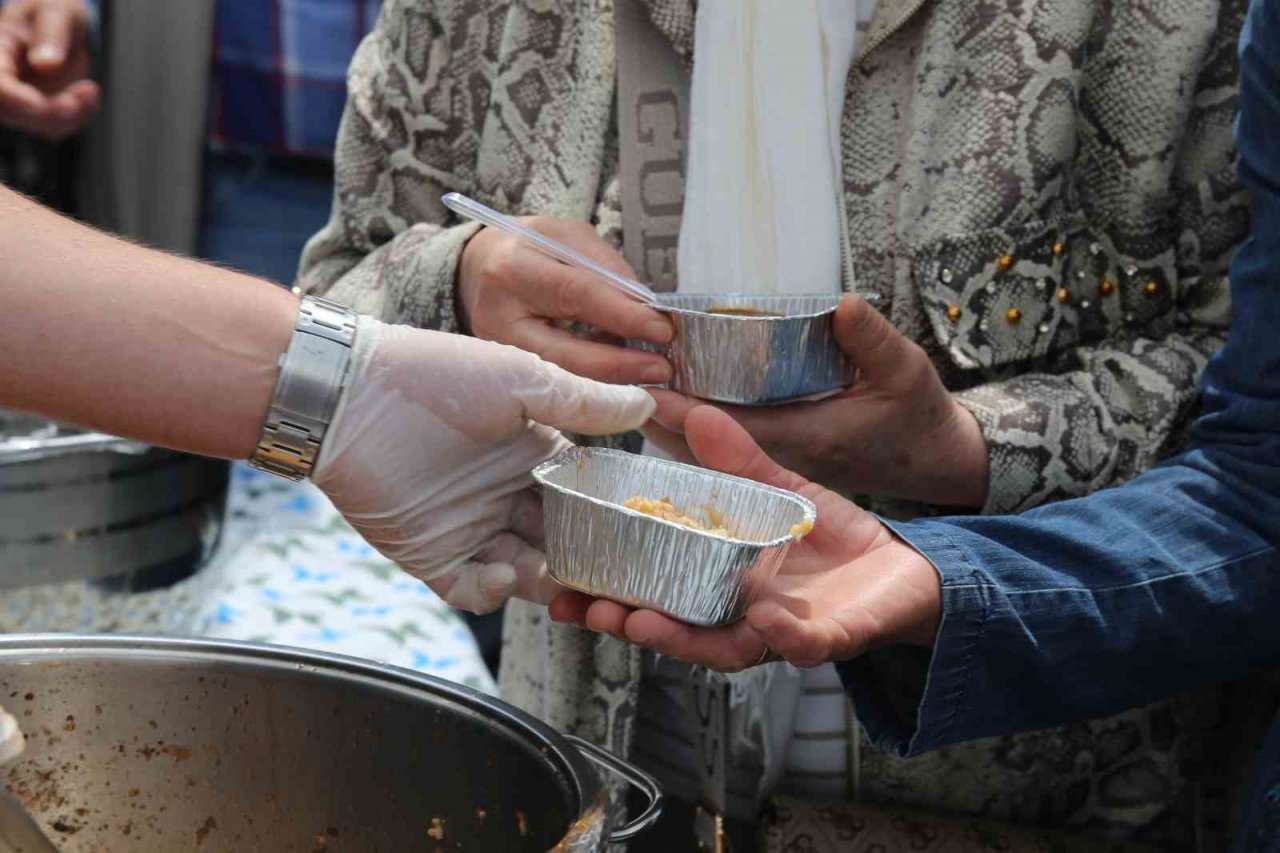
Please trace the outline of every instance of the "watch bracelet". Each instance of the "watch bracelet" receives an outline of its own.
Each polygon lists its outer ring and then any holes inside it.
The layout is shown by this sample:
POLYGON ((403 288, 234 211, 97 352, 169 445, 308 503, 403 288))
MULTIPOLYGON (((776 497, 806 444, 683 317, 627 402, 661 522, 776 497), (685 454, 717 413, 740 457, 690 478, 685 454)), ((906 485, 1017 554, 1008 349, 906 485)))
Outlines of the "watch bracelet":
POLYGON ((297 321, 287 349, 279 361, 280 370, 258 444, 249 460, 250 467, 295 481, 310 477, 345 383, 355 340, 358 315, 350 309, 319 297, 304 295, 300 301, 297 321))

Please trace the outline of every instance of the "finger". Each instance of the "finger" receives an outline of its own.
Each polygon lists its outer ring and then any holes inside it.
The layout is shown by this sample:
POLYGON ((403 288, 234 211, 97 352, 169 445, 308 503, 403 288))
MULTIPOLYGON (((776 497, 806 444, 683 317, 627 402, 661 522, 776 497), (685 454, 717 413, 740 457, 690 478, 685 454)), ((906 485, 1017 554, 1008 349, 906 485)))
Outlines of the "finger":
POLYGON ((68 111, 65 105, 56 108, 50 98, 34 89, 11 79, 0 77, 0 124, 49 139, 60 139, 72 133, 82 124, 73 111, 68 111))
POLYGON ((586 612, 595 599, 582 593, 571 590, 563 590, 552 598, 548 605, 548 614, 553 621, 581 626, 586 626, 586 612))
POLYGON ((603 239, 591 223, 576 220, 548 217, 529 217, 523 220, 528 226, 575 250, 612 271, 631 278, 635 278, 635 272, 622 254, 603 239))
POLYGON ((515 592, 517 584, 517 569, 513 566, 500 563, 472 563, 464 563, 453 573, 427 583, 448 605, 457 609, 478 614, 490 613, 501 607, 515 592))
POLYGON ((18 76, 22 58, 24 54, 26 42, 10 25, 0 21, 0 76, 18 76))
POLYGON ((697 464, 697 460, 682 435, 668 431, 651 420, 648 424, 643 427, 642 432, 646 440, 666 454, 673 460, 687 464, 697 464))
POLYGON ((625 635, 628 640, 657 652, 724 672, 736 672, 754 665, 761 657, 766 648, 762 639, 747 623, 740 621, 723 628, 700 628, 684 624, 653 611, 640 610, 630 615, 625 623, 625 635))
POLYGON ((525 417, 550 427, 588 435, 608 435, 637 429, 648 420, 656 404, 651 396, 642 389, 628 386, 607 384, 584 378, 545 361, 531 359, 533 374, 524 385, 511 388, 513 397, 522 404, 525 417))
MULTIPOLYGON (((745 621, 774 652, 793 665, 800 667, 812 667, 833 660, 833 647, 832 624, 824 619, 802 619, 773 600, 754 603, 748 610, 745 621)), ((853 654, 843 653, 841 657, 850 657, 862 651, 856 649, 853 654)))
POLYGON ((728 414, 708 405, 702 405, 690 412, 685 421, 685 438, 698 461, 708 468, 796 492, 809 483, 803 477, 787 470, 771 459, 759 446, 749 433, 728 414))
POLYGON ((101 89, 95 81, 85 79, 76 81, 68 86, 63 93, 76 100, 79 108, 78 113, 83 119, 87 119, 98 112, 101 102, 101 89))
POLYGON ((865 300, 853 294, 844 296, 837 309, 833 322, 833 329, 838 342, 852 363, 863 376, 870 378, 893 375, 905 365, 912 363, 921 356, 918 347, 908 340, 865 300))
POLYGON ((10 121, 50 121, 50 99, 36 88, 20 80, 15 76, 0 74, 0 115, 10 121))
POLYGON ((76 94, 68 89, 52 95, 49 100, 49 116, 52 121, 64 124, 74 124, 82 122, 88 118, 88 114, 84 112, 82 104, 76 94))
MULTIPOLYGON (((760 409, 716 403, 715 407, 728 414, 744 428, 758 443, 767 444, 789 437, 794 440, 796 430, 803 428, 809 423, 805 419, 814 413, 808 411, 808 407, 814 404, 803 403, 760 409)), ((706 402, 670 391, 659 389, 650 389, 659 405, 652 419, 670 432, 683 433, 684 425, 689 413, 700 406, 707 406, 706 402)))
POLYGON ((576 374, 601 381, 622 384, 664 384, 672 378, 670 364, 659 355, 639 350, 584 340, 566 330, 553 327, 536 318, 527 317, 508 326, 504 341, 539 356, 576 374))
POLYGON ((658 404, 652 420, 670 433, 683 434, 685 421, 688 415, 693 409, 707 404, 699 400, 671 391, 659 389, 654 389, 650 391, 658 404))
POLYGON ((35 10, 32 25, 32 45, 28 51, 27 58, 32 67, 43 74, 58 70, 65 63, 78 27, 76 14, 70 6, 58 4, 41 4, 35 10))
MULTIPOLYGON (((539 604, 545 604, 564 589, 548 575, 544 554, 513 533, 503 532, 494 537, 492 541, 476 554, 473 561, 480 564, 504 564, 513 567, 516 574, 514 586, 507 592, 502 600, 513 596, 539 604)), ((499 601, 494 607, 501 606, 499 601)))
POLYGON ((545 544, 545 527, 541 497, 534 489, 529 488, 515 496, 511 514, 510 531, 534 548, 541 550, 545 544))
POLYGON ((528 309, 538 316, 554 320, 569 320, 585 323, 621 337, 663 344, 671 339, 673 332, 670 322, 660 313, 618 290, 594 273, 574 268, 542 256, 534 250, 521 247, 519 281, 511 284, 519 289, 519 296, 528 309))
POLYGON ((628 617, 633 613, 633 609, 612 601, 602 599, 593 601, 585 613, 585 626, 599 633, 604 633, 619 639, 626 640, 625 629, 628 617))

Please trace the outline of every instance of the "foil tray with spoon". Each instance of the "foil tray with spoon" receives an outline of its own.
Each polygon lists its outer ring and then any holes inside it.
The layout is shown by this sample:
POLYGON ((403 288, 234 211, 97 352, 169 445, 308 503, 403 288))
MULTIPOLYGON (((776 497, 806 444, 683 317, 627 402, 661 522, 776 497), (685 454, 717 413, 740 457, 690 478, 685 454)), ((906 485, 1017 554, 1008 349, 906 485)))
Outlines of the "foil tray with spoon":
POLYGON ((832 321, 840 296, 832 294, 761 296, 737 294, 657 293, 646 285, 615 272, 506 215, 456 192, 443 196, 442 203, 455 213, 515 236, 534 249, 565 264, 597 275, 602 281, 668 316, 674 328, 674 337, 667 345, 635 344, 666 356, 674 373, 668 387, 677 392, 707 400, 744 405, 771 405, 835 394, 852 382, 853 374, 834 335, 832 321))
MULTIPOLYGON (((813 504, 799 495, 688 465, 602 449, 573 448, 533 471, 543 491, 548 572, 564 586, 638 607, 651 608, 696 625, 722 625, 739 619, 759 591, 779 569, 790 547, 807 533, 817 518, 813 504), (660 499, 687 516, 683 523, 637 510, 635 500, 660 499)), ((454 192, 441 201, 458 214, 510 234, 555 260, 594 274, 613 287, 669 316, 676 334, 665 347, 642 345, 664 355, 674 368, 670 389, 702 399, 748 405, 771 405, 835 394, 851 383, 852 373, 831 327, 838 295, 762 296, 657 293, 644 284, 617 273, 504 214, 454 192)))

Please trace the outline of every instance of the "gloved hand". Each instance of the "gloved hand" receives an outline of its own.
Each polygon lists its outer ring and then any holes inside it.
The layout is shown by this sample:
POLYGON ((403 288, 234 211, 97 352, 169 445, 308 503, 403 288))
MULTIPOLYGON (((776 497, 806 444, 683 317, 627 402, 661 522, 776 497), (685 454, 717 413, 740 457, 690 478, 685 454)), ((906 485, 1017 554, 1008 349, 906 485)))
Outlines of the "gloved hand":
POLYGON ((637 429, 655 410, 651 396, 637 388, 604 384, 578 377, 522 350, 464 336, 422 330, 361 318, 353 354, 353 368, 313 472, 313 479, 355 529, 381 553, 424 581, 453 607, 480 613, 492 611, 512 596, 545 603, 559 589, 547 575, 542 552, 541 501, 531 489, 530 469, 570 445, 557 428, 595 436, 637 429))

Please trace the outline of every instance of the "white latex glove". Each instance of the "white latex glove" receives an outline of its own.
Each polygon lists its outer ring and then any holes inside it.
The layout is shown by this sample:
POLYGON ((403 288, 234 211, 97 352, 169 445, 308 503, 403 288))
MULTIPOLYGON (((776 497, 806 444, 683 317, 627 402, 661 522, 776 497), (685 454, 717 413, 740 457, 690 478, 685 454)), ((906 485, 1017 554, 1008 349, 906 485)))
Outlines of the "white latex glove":
POLYGON ((531 487, 530 469, 570 445, 557 429, 599 436, 638 428, 654 412, 653 398, 638 388, 603 384, 578 377, 522 350, 469 337, 384 324, 362 317, 356 339, 351 379, 339 403, 312 477, 356 530, 381 553, 424 581, 453 607, 480 613, 495 610, 512 595, 545 604, 558 588, 547 575, 541 547, 543 532, 540 500, 531 487))

